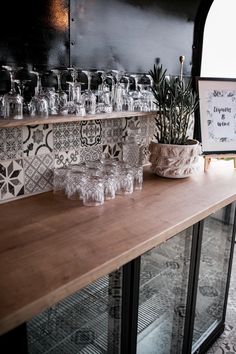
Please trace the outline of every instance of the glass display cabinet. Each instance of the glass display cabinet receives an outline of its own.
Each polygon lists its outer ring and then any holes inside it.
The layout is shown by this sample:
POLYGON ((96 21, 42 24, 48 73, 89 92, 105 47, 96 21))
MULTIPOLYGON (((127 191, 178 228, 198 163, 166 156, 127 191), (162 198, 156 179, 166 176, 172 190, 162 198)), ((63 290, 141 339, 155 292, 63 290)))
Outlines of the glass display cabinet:
POLYGON ((193 233, 193 227, 184 231, 147 253, 141 257, 140 286, 139 300, 138 321, 137 354, 153 354, 158 353, 162 354, 173 353, 173 347, 176 353, 181 353, 183 345, 184 322, 187 298, 188 283, 190 267, 190 261, 193 233))
POLYGON ((231 264, 233 247, 233 212, 235 205, 230 205, 211 215, 205 219, 203 224, 202 241, 199 247, 200 258, 199 269, 198 282, 196 290, 196 303, 194 319, 192 348, 192 353, 202 353, 213 342, 224 329, 224 324, 226 309, 231 268, 231 264))
POLYGON ((231 270, 235 233, 234 216, 235 204, 231 204, 212 214, 192 227, 180 233, 141 257, 138 316, 137 337, 137 354, 156 354, 205 353, 218 336, 223 332, 231 270))
POLYGON ((109 275, 101 278, 79 291, 56 304, 37 316, 27 323, 28 352, 31 354, 41 353, 60 354, 69 354, 82 353, 80 354, 120 353, 121 323, 121 294, 122 274, 121 270, 117 270, 109 275))

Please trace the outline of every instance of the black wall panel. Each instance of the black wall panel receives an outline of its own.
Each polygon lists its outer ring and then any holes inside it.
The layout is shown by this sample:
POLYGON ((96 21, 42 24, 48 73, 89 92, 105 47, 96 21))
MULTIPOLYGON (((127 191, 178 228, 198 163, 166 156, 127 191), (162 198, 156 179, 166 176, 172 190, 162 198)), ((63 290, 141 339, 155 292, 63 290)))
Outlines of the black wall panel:
POLYGON ((125 70, 131 72, 141 72, 146 71, 153 67, 154 63, 159 62, 163 64, 171 74, 175 74, 179 73, 179 64, 178 59, 180 55, 185 55, 186 59, 185 68, 185 74, 191 74, 191 63, 194 20, 200 0, 178 0, 172 1, 156 0, 148 0, 144 1, 138 0, 73 0, 71 3, 71 63, 76 66, 90 68, 95 68, 104 69, 104 68, 125 70))
POLYGON ((179 55, 185 55, 186 59, 184 69, 186 76, 191 74, 192 49, 194 22, 198 7, 201 0, 76 0, 6 0, 1 2, 0 39, 0 62, 4 64, 14 64, 18 66, 40 66, 44 68, 76 66, 80 68, 93 69, 118 69, 133 72, 142 72, 151 69, 154 63, 161 62, 171 75, 179 73, 179 64, 178 59, 179 55))
POLYGON ((69 6, 69 0, 1 0, 0 23, 0 58, 1 64, 6 64, 20 66, 26 65, 47 67, 58 66, 69 66, 69 30, 68 26, 69 6))

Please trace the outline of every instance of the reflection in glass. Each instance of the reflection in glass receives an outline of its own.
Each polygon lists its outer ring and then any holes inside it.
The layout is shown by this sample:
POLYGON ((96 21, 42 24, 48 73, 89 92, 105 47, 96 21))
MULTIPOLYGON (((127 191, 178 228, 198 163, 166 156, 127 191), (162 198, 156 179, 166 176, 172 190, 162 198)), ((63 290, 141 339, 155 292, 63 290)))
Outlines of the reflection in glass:
POLYGON ((216 327, 223 319, 223 310, 225 295, 230 253, 233 224, 233 218, 229 215, 232 214, 232 208, 228 207, 224 208, 205 219, 204 223, 202 244, 199 275, 196 308, 194 328, 193 339, 193 353, 205 339, 216 327))
POLYGON ((54 354, 89 354, 120 354, 121 308, 122 278, 121 269, 103 277, 44 311, 35 317, 27 323, 28 343, 28 354, 43 354, 47 353, 54 354))
POLYGON ((140 290, 139 304, 138 325, 138 339, 137 354, 159 354, 182 353, 182 348, 186 303, 190 260, 190 256, 192 240, 192 228, 189 228, 152 250, 148 252, 141 257, 141 267, 140 290))

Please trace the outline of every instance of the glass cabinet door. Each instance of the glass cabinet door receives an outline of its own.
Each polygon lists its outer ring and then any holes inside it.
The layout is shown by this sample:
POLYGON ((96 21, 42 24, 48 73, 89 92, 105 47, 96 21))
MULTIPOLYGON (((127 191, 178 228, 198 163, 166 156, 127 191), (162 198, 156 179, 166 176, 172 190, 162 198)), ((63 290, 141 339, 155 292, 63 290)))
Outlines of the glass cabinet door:
POLYGON ((175 236, 164 243, 148 252, 141 257, 140 282, 138 321, 137 354, 157 354, 181 353, 182 349, 183 335, 189 273, 193 228, 191 227, 175 236))
POLYGON ((121 303, 122 285, 122 271, 118 270, 108 275, 103 277, 79 291, 61 301, 35 317, 27 323, 28 354, 43 354, 47 353, 54 354, 106 354, 120 354, 121 303))
POLYGON ((195 316, 194 323, 192 349, 193 354, 219 325, 224 322, 226 300, 227 294, 227 286, 230 262, 231 247, 233 234, 234 206, 233 204, 222 209, 211 215, 204 220, 203 229, 200 262, 197 292, 195 316))

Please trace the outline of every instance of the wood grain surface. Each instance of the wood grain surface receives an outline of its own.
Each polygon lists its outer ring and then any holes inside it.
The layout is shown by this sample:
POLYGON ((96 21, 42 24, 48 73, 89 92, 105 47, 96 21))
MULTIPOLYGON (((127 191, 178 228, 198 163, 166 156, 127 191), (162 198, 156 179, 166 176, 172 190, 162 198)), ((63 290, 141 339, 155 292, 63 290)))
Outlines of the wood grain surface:
POLYGON ((236 200, 236 171, 230 162, 216 161, 204 174, 202 162, 200 171, 193 176, 185 179, 167 179, 156 176, 146 169, 143 190, 135 192, 127 197, 119 196, 100 207, 84 207, 80 202, 68 200, 63 196, 58 196, 49 192, 0 205, 0 330, 1 334, 28 320, 46 308, 85 286, 100 277, 116 269, 202 219, 222 207, 236 200))
POLYGON ((43 117, 25 117, 22 119, 0 119, 0 128, 18 127, 21 126, 41 124, 57 123, 74 122, 85 121, 96 120, 113 119, 127 117, 139 116, 148 117, 157 115, 155 112, 132 112, 116 112, 100 114, 92 115, 88 115, 81 117, 73 115, 69 115, 65 116, 61 115, 49 116, 45 118, 43 117))

